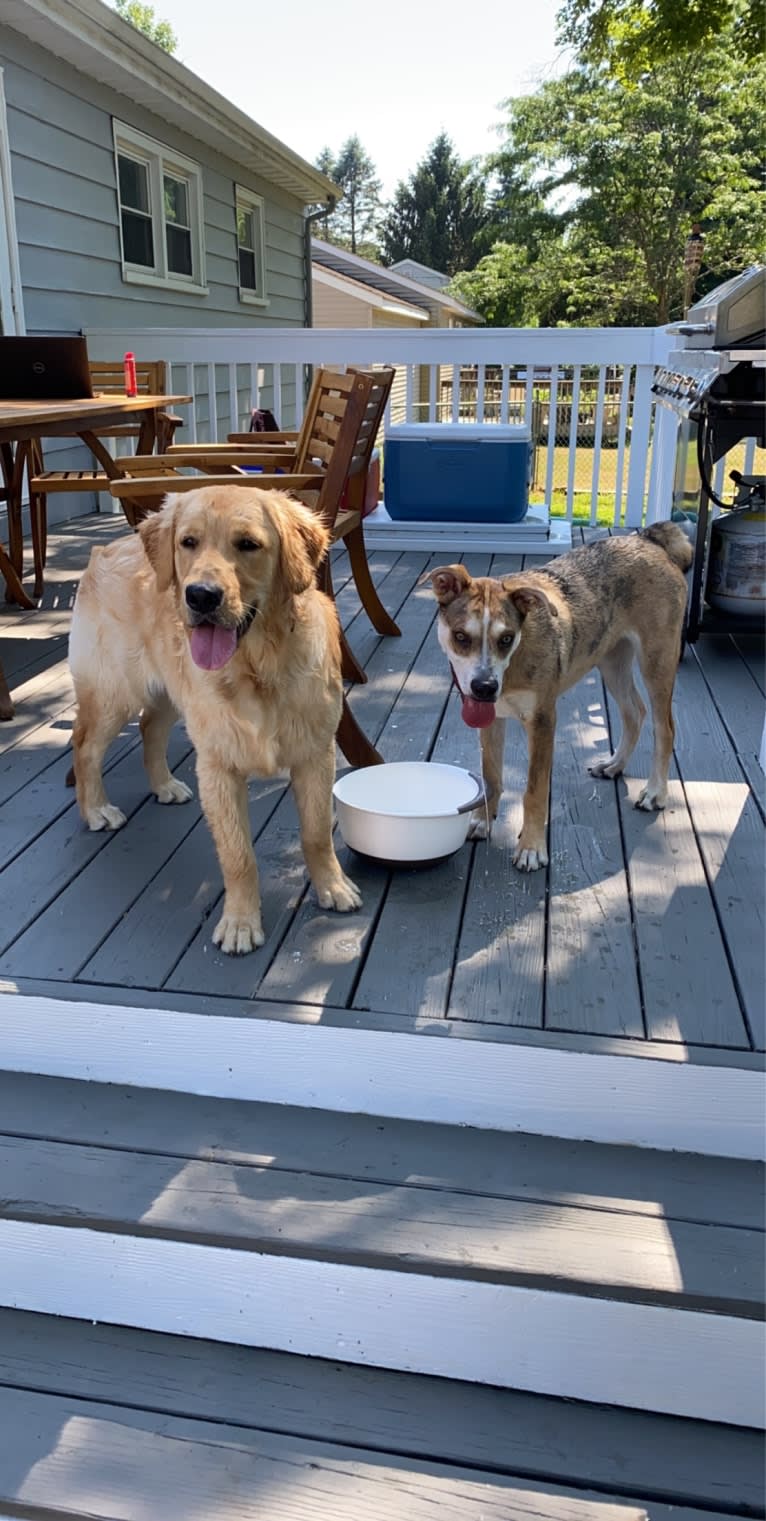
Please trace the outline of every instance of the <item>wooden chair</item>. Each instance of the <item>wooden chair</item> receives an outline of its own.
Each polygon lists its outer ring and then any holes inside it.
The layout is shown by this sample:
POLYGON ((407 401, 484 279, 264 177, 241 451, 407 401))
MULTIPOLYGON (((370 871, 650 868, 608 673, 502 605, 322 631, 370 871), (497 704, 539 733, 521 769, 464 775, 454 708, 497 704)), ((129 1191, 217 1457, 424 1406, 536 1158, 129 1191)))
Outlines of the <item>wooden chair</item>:
MULTIPOLYGON (((44 570, 47 556, 47 497, 51 494, 108 491, 110 477, 104 466, 111 459, 101 444, 101 438, 139 438, 140 424, 127 423, 111 427, 105 434, 94 429, 92 450, 101 468, 76 471, 45 471, 41 441, 33 440, 27 446, 27 464, 30 480, 30 519, 35 581, 34 595, 37 599, 42 595, 44 570)), ((89 365, 94 395, 125 395, 124 363, 91 361, 89 365)), ((166 395, 168 380, 165 363, 161 361, 135 361, 138 393, 144 395, 166 395)), ((164 452, 172 446, 176 431, 183 419, 161 411, 157 416, 157 452, 164 452)))
MULTIPOLYGON (((322 470, 278 473, 265 467, 257 476, 244 471, 239 454, 232 459, 225 445, 219 452, 214 446, 186 450, 179 448, 165 455, 122 460, 127 475, 110 483, 110 491, 137 520, 160 507, 165 495, 218 485, 280 490, 301 497, 310 492, 309 505, 323 518, 332 535, 346 482, 360 472, 370 453, 369 436, 378 408, 369 404, 377 383, 370 374, 345 375, 323 370, 319 381, 317 417, 311 445, 326 467, 322 470), (190 469, 200 472, 210 471, 210 458, 217 466, 217 473, 183 474, 190 469)), ((376 764, 381 758, 356 724, 344 700, 343 717, 338 732, 338 744, 353 765, 376 764)), ((341 632, 341 641, 346 679, 366 679, 341 632), (349 665, 354 675, 346 675, 349 665)), ((320 567, 319 584, 332 595, 332 582, 320 567)), ((270 463, 269 456, 262 456, 264 467, 270 463)), ((256 452, 248 452, 248 465, 256 452)))

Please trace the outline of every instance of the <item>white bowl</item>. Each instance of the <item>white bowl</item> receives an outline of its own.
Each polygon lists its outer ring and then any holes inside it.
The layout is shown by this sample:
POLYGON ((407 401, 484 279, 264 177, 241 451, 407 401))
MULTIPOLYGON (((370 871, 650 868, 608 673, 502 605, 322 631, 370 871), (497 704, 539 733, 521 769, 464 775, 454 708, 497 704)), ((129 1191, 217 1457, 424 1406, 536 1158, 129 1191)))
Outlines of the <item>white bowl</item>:
POLYGON ((441 763, 421 762, 384 763, 349 772, 335 781, 334 790, 340 831, 346 844, 361 854, 386 862, 399 863, 419 863, 440 859, 457 851, 467 838, 471 813, 485 802, 483 783, 471 772, 461 767, 441 763))

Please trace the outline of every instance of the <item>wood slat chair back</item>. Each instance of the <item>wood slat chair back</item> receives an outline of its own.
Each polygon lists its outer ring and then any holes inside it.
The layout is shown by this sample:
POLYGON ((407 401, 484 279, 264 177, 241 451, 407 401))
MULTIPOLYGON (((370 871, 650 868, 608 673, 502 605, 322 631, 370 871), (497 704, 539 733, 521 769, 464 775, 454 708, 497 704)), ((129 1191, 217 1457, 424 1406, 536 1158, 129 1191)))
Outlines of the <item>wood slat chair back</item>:
MULTIPOLYGON (((89 360, 89 366, 94 392, 98 394, 125 394, 124 366, 122 361, 99 361, 89 360)), ((167 367, 164 361, 152 361, 136 359, 136 375, 138 394, 153 395, 167 394, 167 367)))
MULTIPOLYGON (((47 554, 47 496, 51 494, 108 491, 110 476, 103 467, 106 458, 101 439, 140 438, 140 423, 130 422, 110 427, 108 431, 92 430, 91 448, 101 466, 79 471, 64 470, 45 471, 41 440, 33 440, 29 448, 30 502, 31 532, 35 578, 34 596, 42 596, 44 570, 47 554)), ((94 395, 125 395, 124 365, 122 361, 91 361, 89 365, 94 395)), ((135 360, 138 394, 156 396, 166 394, 168 390, 168 368, 164 361, 135 360)), ((171 447, 177 428, 182 425, 182 419, 170 413, 158 412, 156 417, 157 449, 162 453, 171 447)))
POLYGON ((227 483, 303 494, 310 487, 315 494, 310 504, 332 529, 346 480, 366 450, 369 427, 368 404, 374 384, 370 377, 360 374, 353 377, 326 371, 317 390, 317 401, 302 449, 288 461, 279 457, 279 473, 269 467, 274 459, 256 447, 209 446, 176 447, 162 455, 124 458, 119 462, 126 475, 110 483, 110 491, 125 504, 135 502, 135 520, 160 507, 165 493, 198 489, 202 485, 227 483), (262 463, 266 467, 261 474, 245 473, 244 466, 262 463), (191 470, 202 473, 187 475, 180 472, 191 470))

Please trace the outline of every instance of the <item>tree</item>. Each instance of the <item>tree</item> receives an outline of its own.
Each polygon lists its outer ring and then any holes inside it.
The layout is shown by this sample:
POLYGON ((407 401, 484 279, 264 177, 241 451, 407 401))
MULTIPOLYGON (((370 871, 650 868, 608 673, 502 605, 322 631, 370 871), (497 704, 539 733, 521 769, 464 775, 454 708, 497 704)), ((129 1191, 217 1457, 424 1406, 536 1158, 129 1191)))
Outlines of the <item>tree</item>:
POLYGON ((381 229, 381 240, 385 258, 390 263, 409 257, 449 275, 474 265, 483 249, 482 238, 488 219, 484 180, 476 165, 460 161, 449 138, 442 132, 407 182, 400 182, 381 229))
POLYGON ((169 54, 174 54, 178 46, 178 40, 169 22, 157 18, 154 6, 139 0, 115 0, 115 7, 121 17, 169 54))
POLYGON ((333 239, 349 248, 352 253, 362 253, 373 243, 380 206, 380 185, 373 162, 364 149, 358 136, 353 135, 343 144, 334 163, 331 176, 343 191, 343 197, 333 217, 333 239))
POLYGON ((680 310, 684 243, 694 221, 701 221, 707 242, 700 289, 758 259, 763 242, 764 194, 760 179, 761 151, 766 123, 764 66, 738 60, 726 38, 712 48, 673 57, 644 74, 637 86, 584 63, 529 96, 509 102, 506 141, 495 163, 499 187, 493 208, 495 242, 525 250, 527 262, 494 252, 481 267, 488 302, 498 304, 497 279, 504 268, 510 285, 505 305, 536 299, 537 318, 567 322, 663 323, 680 310))
POLYGON ((566 0, 558 14, 559 41, 575 49, 581 61, 591 63, 609 62, 615 73, 634 78, 647 69, 670 60, 682 52, 698 51, 712 46, 725 37, 735 55, 754 61, 762 56, 764 44, 764 9, 761 0, 679 0, 566 0))

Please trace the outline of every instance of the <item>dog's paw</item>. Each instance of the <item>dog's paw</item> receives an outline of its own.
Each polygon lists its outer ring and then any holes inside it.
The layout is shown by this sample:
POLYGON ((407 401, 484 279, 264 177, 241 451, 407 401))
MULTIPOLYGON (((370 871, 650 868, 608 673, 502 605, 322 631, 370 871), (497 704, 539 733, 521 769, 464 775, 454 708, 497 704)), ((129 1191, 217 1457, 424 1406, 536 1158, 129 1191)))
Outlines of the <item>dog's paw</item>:
POLYGON ((594 762, 588 765, 587 769, 589 774, 595 778, 604 779, 612 779, 621 775, 623 771, 623 765, 612 756, 594 762))
POLYGON ((260 912, 247 916, 240 916, 224 913, 213 931, 212 942, 226 954, 244 955, 263 945, 265 941, 260 912))
POLYGON ((486 816, 479 816, 474 819, 470 826, 467 838, 471 841, 479 841, 488 839, 490 837, 494 819, 487 820, 486 816))
POLYGON ((362 905, 362 899, 361 894, 355 884, 340 871, 337 876, 330 882, 316 888, 319 903, 322 908, 332 909, 338 912, 351 912, 359 909, 362 905))
POLYGON ((520 842, 512 858, 513 864, 519 870, 525 872, 531 872, 547 866, 549 858, 545 844, 541 843, 537 848, 523 846, 520 842))
POLYGON ((161 804, 182 804, 188 802, 193 796, 192 790, 186 783, 172 777, 155 794, 157 801, 161 804))
POLYGON ((666 805, 667 799, 667 785, 654 785, 648 782, 641 791, 635 803, 635 808, 647 811, 663 810, 666 805))
POLYGON ((117 830, 127 822, 126 815, 117 807, 106 802, 105 804, 89 809, 86 814, 86 821, 90 830, 94 832, 106 830, 117 830))

